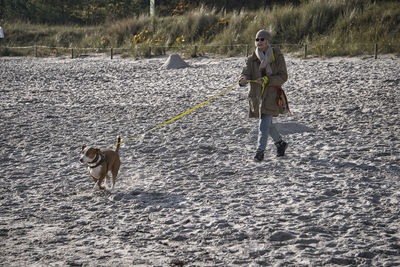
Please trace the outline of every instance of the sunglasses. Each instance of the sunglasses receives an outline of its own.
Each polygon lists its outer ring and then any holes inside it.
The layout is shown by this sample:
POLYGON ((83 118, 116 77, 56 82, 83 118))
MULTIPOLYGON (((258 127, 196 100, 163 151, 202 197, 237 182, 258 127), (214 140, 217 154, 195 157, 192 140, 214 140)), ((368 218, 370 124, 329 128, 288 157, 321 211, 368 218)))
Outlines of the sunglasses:
POLYGON ((256 38, 255 40, 256 42, 260 41, 264 41, 266 39, 262 38, 256 38))

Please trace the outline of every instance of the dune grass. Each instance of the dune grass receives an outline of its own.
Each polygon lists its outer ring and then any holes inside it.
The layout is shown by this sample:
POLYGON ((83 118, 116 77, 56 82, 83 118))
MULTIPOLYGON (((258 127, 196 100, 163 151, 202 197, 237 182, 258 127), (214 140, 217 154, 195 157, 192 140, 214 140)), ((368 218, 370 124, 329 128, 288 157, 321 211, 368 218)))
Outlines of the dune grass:
MULTIPOLYGON (((41 25, 19 22, 7 23, 3 25, 9 47, 41 45, 52 47, 77 48, 81 47, 104 48, 119 48, 123 50, 130 51, 132 56, 147 56, 161 54, 167 50, 176 49, 192 55, 196 44, 197 53, 214 53, 231 56, 236 55, 242 55, 246 49, 254 49, 254 34, 261 28, 269 30, 274 35, 273 43, 290 52, 300 52, 306 43, 309 48, 309 53, 318 56, 355 55, 373 54, 374 44, 378 43, 379 53, 391 53, 400 54, 400 3, 387 1, 376 3, 366 0, 352 0, 348 1, 338 0, 325 1, 321 0, 309 0, 298 6, 287 5, 283 6, 273 6, 267 10, 232 12, 226 14, 202 7, 188 11, 181 16, 159 17, 152 17, 144 15, 95 26, 82 26, 70 25, 63 26, 41 25)), ((6 55, 4 47, 0 53, 6 55)))

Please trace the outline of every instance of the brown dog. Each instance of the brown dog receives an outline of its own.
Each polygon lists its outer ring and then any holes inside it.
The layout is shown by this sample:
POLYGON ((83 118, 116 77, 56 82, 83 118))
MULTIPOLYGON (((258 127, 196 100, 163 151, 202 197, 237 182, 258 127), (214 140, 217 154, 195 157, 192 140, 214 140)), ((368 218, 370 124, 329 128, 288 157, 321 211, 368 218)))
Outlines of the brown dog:
POLYGON ((93 180, 98 186, 101 190, 105 189, 102 185, 104 178, 110 179, 108 172, 110 171, 112 175, 112 188, 114 188, 115 183, 118 173, 120 166, 120 160, 118 152, 120 147, 121 138, 118 135, 117 142, 117 146, 115 151, 109 150, 110 149, 101 150, 98 148, 92 147, 88 147, 83 144, 81 152, 80 162, 88 165, 88 169, 89 173, 93 180))

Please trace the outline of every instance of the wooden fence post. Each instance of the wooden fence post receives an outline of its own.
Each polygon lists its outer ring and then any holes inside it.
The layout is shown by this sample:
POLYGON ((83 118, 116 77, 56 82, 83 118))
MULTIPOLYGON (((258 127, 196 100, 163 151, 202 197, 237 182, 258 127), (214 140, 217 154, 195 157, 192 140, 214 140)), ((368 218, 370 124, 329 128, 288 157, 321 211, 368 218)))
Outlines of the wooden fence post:
POLYGON ((378 45, 379 44, 375 43, 374 50, 374 58, 377 59, 378 53, 378 45))
POLYGON ((71 48, 71 59, 75 58, 74 57, 74 50, 75 49, 71 48))
POLYGON ((304 47, 304 58, 308 57, 307 56, 307 44, 305 44, 304 47))
POLYGON ((113 48, 111 48, 110 51, 110 56, 112 60, 113 58, 113 48))
POLYGON ((194 53, 193 57, 197 57, 198 50, 198 46, 196 44, 194 47, 194 53))
POLYGON ((35 53, 35 57, 38 57, 37 46, 35 43, 34 49, 35 53))

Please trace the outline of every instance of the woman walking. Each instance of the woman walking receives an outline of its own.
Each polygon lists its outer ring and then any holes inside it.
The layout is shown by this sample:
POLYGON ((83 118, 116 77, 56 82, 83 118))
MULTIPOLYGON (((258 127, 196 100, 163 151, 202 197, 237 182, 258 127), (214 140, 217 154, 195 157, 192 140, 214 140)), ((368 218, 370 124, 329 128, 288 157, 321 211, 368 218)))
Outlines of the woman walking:
POLYGON ((286 65, 284 57, 278 48, 271 47, 269 43, 271 39, 271 34, 265 30, 261 30, 256 33, 255 44, 256 48, 254 53, 247 59, 245 67, 243 69, 241 78, 239 82, 240 86, 245 86, 248 80, 256 81, 258 82, 251 82, 248 96, 249 98, 249 118, 259 118, 259 125, 258 142, 255 155, 254 160, 259 162, 264 159, 264 153, 267 143, 268 135, 271 136, 277 148, 277 157, 284 156, 288 144, 284 141, 272 122, 272 118, 278 116, 280 113, 278 102, 280 87, 286 82, 288 78, 286 65))

